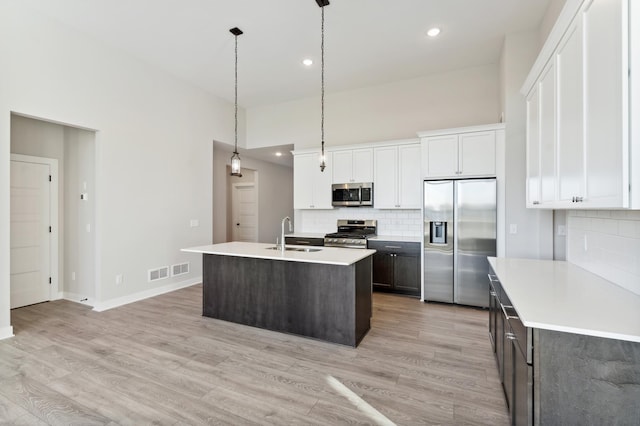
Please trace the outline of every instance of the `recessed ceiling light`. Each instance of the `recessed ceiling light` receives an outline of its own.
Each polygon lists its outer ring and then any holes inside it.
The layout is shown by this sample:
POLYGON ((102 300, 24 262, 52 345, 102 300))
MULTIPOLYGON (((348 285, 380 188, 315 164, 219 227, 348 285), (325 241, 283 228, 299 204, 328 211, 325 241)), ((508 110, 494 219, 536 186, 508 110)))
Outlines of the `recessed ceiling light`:
POLYGON ((281 152, 277 152, 274 154, 278 157, 282 156, 282 153, 281 152))
POLYGON ((428 30, 427 35, 431 37, 435 37, 439 35, 441 31, 439 28, 435 27, 428 30))
POLYGON ((306 66, 311 66, 313 63, 313 61, 314 60, 306 58, 308 59, 305 59, 301 62, 306 66))

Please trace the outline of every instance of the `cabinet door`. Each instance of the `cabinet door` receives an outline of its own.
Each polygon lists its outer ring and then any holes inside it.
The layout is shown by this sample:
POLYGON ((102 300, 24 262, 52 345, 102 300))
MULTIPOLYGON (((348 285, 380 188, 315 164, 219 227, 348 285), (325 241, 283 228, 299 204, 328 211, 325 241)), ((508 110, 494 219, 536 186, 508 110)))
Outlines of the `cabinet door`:
POLYGON ((394 256, 394 288, 400 292, 413 295, 420 295, 420 259, 419 254, 413 255, 399 253, 394 256))
POLYGON ((584 187, 583 124, 582 47, 582 35, 581 14, 578 14, 558 47, 556 55, 556 60, 558 83, 557 88, 558 112, 557 116, 558 134, 558 201, 565 203, 571 203, 574 198, 584 196, 584 187))
POLYGON ((325 165, 326 163, 325 171, 320 171, 319 160, 319 153, 315 157, 315 162, 311 166, 311 173, 313 177, 313 208, 318 209, 332 209, 332 187, 331 189, 332 181, 332 155, 327 155, 325 165))
POLYGON ((551 61, 544 70, 539 84, 540 118, 540 174, 541 172, 540 200, 542 204, 552 204, 556 198, 555 192, 556 184, 555 149, 556 151, 556 84, 555 63, 551 61))
POLYGON ((459 159, 460 163, 459 174, 466 176, 495 176, 495 170, 496 153, 495 148, 495 132, 478 132, 462 134, 459 137, 459 159))
MULTIPOLYGON (((369 148, 367 149, 363 149, 353 150, 353 168, 352 176, 353 182, 373 182, 373 149, 369 148)), ((334 162, 334 168, 335 166, 335 160, 334 162)))
POLYGON ((340 184, 353 182, 352 170, 353 160, 353 151, 349 150, 343 151, 335 151, 332 153, 333 161, 333 183, 340 184))
POLYGON ((584 64, 585 116, 586 186, 585 202, 591 207, 628 207, 629 201, 628 160, 629 156, 628 125, 628 38, 627 23, 629 2, 625 0, 594 0, 583 12, 584 39, 584 64))
POLYGON ((393 285, 394 275, 393 254, 387 252, 377 251, 373 256, 373 286, 380 288, 391 289, 393 285))
POLYGON ((438 177, 455 177, 459 175, 458 152, 458 135, 447 135, 427 138, 426 143, 427 151, 427 177, 431 178, 438 177))
POLYGON ((527 114, 526 123, 527 130, 526 141, 526 157, 527 161, 526 165, 527 183, 526 189, 527 193, 527 206, 540 206, 540 121, 539 110, 539 95, 538 84, 536 84, 530 93, 527 98, 527 114))
POLYGON ((516 425, 532 425, 533 421, 533 373, 532 366, 528 364, 525 356, 519 349, 515 341, 512 341, 511 348, 513 355, 513 385, 512 392, 511 413, 512 423, 516 425))
POLYGON ((421 161, 421 151, 420 144, 414 144, 410 145, 402 145, 398 147, 398 164, 399 168, 398 177, 398 204, 400 208, 413 209, 420 209, 422 202, 422 182, 420 165, 421 161))
POLYGON ((331 155, 327 155, 325 172, 321 172, 320 170, 319 153, 299 154, 294 156, 294 209, 331 209, 331 181, 332 183, 331 155))
POLYGON ((382 147, 374 149, 374 207, 380 209, 386 209, 398 208, 397 192, 398 180, 398 150, 395 145, 390 147, 382 147))
POLYGON ((315 172, 314 167, 319 167, 318 154, 299 154, 294 156, 294 168, 293 172, 294 178, 294 209, 309 209, 314 208, 313 202, 314 176, 315 172))

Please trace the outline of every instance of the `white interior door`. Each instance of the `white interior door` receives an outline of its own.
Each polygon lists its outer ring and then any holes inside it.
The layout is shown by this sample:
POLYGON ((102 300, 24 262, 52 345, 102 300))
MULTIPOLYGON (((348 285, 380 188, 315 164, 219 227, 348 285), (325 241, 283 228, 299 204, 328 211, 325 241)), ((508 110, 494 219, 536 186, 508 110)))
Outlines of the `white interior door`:
POLYGON ((51 296, 50 276, 51 272, 50 221, 51 213, 50 209, 51 189, 49 180, 50 172, 50 165, 46 164, 17 161, 12 160, 10 174, 10 212, 11 216, 10 233, 10 301, 11 309, 50 300, 51 296))
POLYGON ((232 231, 232 241, 258 242, 258 215, 256 189, 254 183, 241 183, 233 185, 232 200, 232 216, 233 222, 232 231))

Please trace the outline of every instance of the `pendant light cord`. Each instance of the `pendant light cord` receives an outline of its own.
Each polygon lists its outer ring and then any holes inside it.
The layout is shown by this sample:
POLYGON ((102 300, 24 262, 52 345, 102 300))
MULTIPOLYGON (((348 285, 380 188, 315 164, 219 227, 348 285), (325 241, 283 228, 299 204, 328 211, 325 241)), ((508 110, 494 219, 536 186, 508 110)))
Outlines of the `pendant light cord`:
POLYGON ((239 36, 235 35, 235 102, 234 100, 235 106, 235 142, 234 146, 235 148, 234 153, 238 154, 237 153, 238 126, 238 37, 239 36))
POLYGON ((321 156, 322 160, 321 167, 321 171, 324 171, 325 163, 324 159, 325 157, 324 144, 325 146, 324 129, 324 68, 324 7, 321 7, 321 156))

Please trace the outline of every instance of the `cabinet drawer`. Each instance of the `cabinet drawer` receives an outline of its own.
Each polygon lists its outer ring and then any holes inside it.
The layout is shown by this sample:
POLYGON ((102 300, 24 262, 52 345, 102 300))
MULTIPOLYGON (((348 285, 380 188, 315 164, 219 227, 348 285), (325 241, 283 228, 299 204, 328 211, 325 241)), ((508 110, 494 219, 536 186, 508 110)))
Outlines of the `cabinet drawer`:
POLYGON ((400 254, 414 255, 419 256, 420 254, 420 243, 414 242, 383 241, 379 240, 373 241, 367 241, 367 248, 372 249, 382 252, 386 252, 400 254))
POLYGON ((531 328, 526 327, 520 320, 519 318, 509 318, 509 324, 513 333, 515 337, 514 342, 515 340, 516 345, 522 354, 526 359, 528 364, 532 364, 532 337, 531 328))
POLYGON ((285 237, 285 244, 296 245, 301 245, 320 246, 324 246, 324 239, 322 238, 297 237, 285 237))

